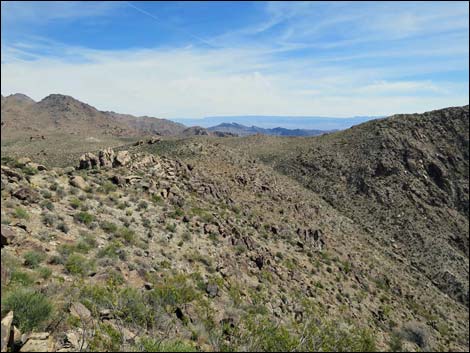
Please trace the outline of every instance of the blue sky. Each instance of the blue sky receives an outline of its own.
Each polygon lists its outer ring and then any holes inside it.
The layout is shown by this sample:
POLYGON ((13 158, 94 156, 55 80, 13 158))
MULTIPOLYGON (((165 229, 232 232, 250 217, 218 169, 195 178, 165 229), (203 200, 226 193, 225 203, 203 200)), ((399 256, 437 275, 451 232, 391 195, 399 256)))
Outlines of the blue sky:
POLYGON ((395 113, 418 112, 449 106, 468 104, 469 86, 469 7, 467 2, 75 2, 25 2, 3 1, 1 15, 1 91, 5 95, 20 91, 38 100, 51 93, 68 94, 104 110, 162 117, 197 117, 220 115, 352 116, 357 115, 386 115, 395 113))

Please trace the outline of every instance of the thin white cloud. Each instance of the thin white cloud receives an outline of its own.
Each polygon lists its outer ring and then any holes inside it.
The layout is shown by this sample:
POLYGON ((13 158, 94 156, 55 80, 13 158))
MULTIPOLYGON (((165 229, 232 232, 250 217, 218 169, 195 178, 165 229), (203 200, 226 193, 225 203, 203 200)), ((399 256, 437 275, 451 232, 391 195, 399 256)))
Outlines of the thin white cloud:
MULTIPOLYGON (((431 81, 405 81, 383 80, 387 75, 386 69, 375 70, 366 68, 354 70, 337 66, 316 65, 308 69, 308 62, 280 61, 266 55, 263 50, 228 49, 212 50, 190 49, 125 51, 113 52, 82 49, 81 53, 86 60, 77 62, 44 56, 31 61, 12 60, 2 63, 1 83, 3 94, 22 92, 38 100, 51 93, 61 93, 70 95, 103 109, 135 114, 165 117, 201 117, 211 115, 241 115, 245 114, 272 115, 323 115, 338 116, 391 114, 397 112, 420 111, 452 105, 468 104, 468 88, 447 86, 450 91, 441 90, 431 81), (277 70, 262 70, 267 67, 277 70)), ((69 48, 69 52, 80 53, 80 48, 69 48)))
MULTIPOLYGON (((217 47, 199 46, 197 41, 183 48, 100 50, 71 46, 40 37, 2 45, 2 94, 22 92, 38 100, 51 93, 68 94, 103 109, 135 114, 168 117, 201 117, 211 115, 328 115, 333 116, 376 115, 427 110, 447 106, 468 104, 468 82, 467 78, 455 79, 455 72, 468 72, 468 5, 442 3, 425 5, 416 3, 396 5, 389 3, 360 4, 339 2, 320 4, 307 2, 297 3, 274 3, 267 3, 265 21, 209 39, 217 47), (454 73, 454 79, 444 80, 446 73, 454 73), (265 36, 262 42, 254 40, 259 35, 265 36), (294 54, 302 50, 307 51, 300 55, 294 54)), ((58 5, 67 7, 60 16, 99 16, 124 3, 107 7, 88 5, 75 15, 70 11, 78 6, 74 3, 58 5)), ((19 11, 15 17, 26 20, 30 14, 19 11)), ((56 15, 44 14, 46 19, 54 20, 56 15)))

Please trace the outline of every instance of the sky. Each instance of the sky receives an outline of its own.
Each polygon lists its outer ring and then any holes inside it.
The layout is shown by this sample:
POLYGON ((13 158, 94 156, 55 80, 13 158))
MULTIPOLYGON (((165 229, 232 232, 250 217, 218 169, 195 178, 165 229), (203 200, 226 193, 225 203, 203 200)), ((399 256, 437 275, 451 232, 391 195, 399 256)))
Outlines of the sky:
POLYGON ((103 110, 165 118, 246 115, 324 116, 345 117, 420 112, 451 106, 467 105, 469 100, 469 2, 142 2, 136 1, 108 2, 29 2, 1 1, 1 89, 3 96, 19 92, 39 100, 52 93, 67 94, 103 110))

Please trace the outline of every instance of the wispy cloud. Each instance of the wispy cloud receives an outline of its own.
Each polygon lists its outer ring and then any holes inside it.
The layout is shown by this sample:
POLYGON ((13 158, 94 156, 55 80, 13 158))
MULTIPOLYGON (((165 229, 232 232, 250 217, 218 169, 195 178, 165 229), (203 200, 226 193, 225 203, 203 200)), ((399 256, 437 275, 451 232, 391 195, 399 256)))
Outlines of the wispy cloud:
MULTIPOLYGON (((69 94, 103 109, 166 117, 200 117, 210 115, 328 115, 332 116, 381 115, 403 112, 417 112, 447 106, 468 104, 468 5, 440 3, 436 4, 352 3, 275 3, 268 3, 262 14, 264 19, 252 25, 244 25, 206 39, 210 46, 188 35, 187 46, 166 45, 156 48, 95 49, 58 42, 46 37, 35 37, 2 45, 2 94, 23 92, 38 100, 52 92, 69 94)), ((98 7, 86 9, 100 17, 106 11, 115 11, 98 7)))

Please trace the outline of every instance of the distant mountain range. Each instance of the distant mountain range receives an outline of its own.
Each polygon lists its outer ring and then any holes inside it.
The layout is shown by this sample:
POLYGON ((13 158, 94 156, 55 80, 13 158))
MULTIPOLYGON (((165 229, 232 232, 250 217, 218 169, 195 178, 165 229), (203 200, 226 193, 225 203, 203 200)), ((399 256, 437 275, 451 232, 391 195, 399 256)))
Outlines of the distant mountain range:
POLYGON ((207 117, 199 119, 185 118, 175 118, 170 120, 189 126, 200 126, 206 128, 212 127, 226 123, 233 123, 248 126, 256 126, 260 128, 271 129, 279 127, 287 129, 300 129, 328 131, 333 130, 342 130, 361 123, 378 118, 382 118, 382 116, 364 116, 340 118, 330 117, 308 116, 261 116, 225 116, 207 117))
POLYGON ((318 130, 296 129, 288 129, 280 127, 272 128, 263 128, 255 126, 249 127, 241 124, 235 123, 223 123, 216 126, 210 127, 206 129, 212 132, 218 132, 229 133, 234 134, 240 136, 245 136, 257 134, 260 134, 276 136, 314 136, 323 134, 328 131, 318 130))

